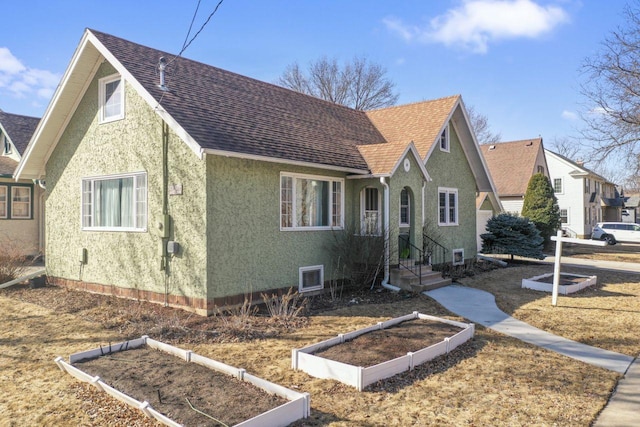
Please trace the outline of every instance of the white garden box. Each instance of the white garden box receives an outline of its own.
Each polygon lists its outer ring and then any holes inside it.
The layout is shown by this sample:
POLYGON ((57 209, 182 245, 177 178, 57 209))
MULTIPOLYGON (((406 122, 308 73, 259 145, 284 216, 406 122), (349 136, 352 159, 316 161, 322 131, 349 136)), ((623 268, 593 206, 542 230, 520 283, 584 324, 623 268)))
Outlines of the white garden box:
POLYGON ((414 312, 411 314, 396 318, 365 328, 354 331, 299 349, 292 349, 292 366, 294 370, 301 370, 316 378, 333 379, 354 387, 360 392, 368 385, 380 380, 414 368, 416 366, 431 360, 441 355, 448 353, 474 336, 474 324, 468 324, 414 312), (417 319, 421 319, 442 322, 461 328, 460 332, 448 338, 441 342, 428 347, 370 367, 360 367, 324 358, 313 354, 323 349, 344 343, 366 333, 391 327, 403 322, 417 319))
POLYGON ((310 415, 310 393, 300 393, 249 374, 244 369, 236 368, 183 349, 143 336, 138 339, 97 348, 73 354, 69 358, 69 363, 65 362, 61 356, 55 359, 56 364, 63 370, 81 381, 88 382, 117 399, 131 406, 139 409, 148 416, 168 426, 182 426, 179 424, 153 409, 148 402, 141 402, 113 388, 104 382, 98 377, 92 377, 71 364, 77 361, 96 358, 101 356, 144 346, 144 345, 167 353, 169 357, 178 357, 188 362, 195 363, 216 371, 235 377, 269 393, 277 395, 290 401, 286 403, 234 426, 240 427, 285 426, 310 415))
MULTIPOLYGON (((597 282, 597 276, 590 276, 565 273, 560 273, 560 282, 564 276, 566 278, 568 277, 573 279, 577 278, 582 279, 573 284, 567 285, 559 284, 558 289, 558 293, 564 295, 577 292, 583 289, 596 284, 597 282)), ((522 288, 525 288, 539 291, 552 292, 553 288, 553 284, 541 279, 546 279, 550 278, 553 279, 553 272, 526 279, 522 279, 522 288)))

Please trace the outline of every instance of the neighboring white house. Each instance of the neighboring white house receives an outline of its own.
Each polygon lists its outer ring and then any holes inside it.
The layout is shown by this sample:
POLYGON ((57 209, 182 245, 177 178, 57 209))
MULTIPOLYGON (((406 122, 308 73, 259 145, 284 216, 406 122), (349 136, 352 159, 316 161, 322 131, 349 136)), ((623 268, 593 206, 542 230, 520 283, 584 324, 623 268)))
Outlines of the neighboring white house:
POLYGON ((623 200, 618 193, 615 185, 605 178, 586 168, 582 162, 575 162, 561 155, 545 149, 546 157, 552 184, 560 209, 562 226, 570 235, 582 238, 590 238, 593 226, 597 223, 604 221, 621 221, 621 215, 623 204, 623 200))

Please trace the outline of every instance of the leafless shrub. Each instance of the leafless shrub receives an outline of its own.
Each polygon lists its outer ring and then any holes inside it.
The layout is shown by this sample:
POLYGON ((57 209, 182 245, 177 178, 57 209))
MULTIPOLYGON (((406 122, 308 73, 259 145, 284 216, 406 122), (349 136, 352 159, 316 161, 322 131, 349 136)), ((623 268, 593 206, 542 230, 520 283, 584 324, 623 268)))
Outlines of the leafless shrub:
POLYGON ((271 318, 279 322, 286 324, 290 324, 304 312, 307 304, 307 299, 301 296, 298 292, 294 292, 292 288, 289 288, 288 292, 280 296, 274 294, 270 296, 265 294, 261 294, 264 303, 271 318))
POLYGON ((8 282, 17 278, 23 274, 28 263, 28 259, 18 250, 18 246, 12 242, 3 241, 5 242, 0 243, 0 284, 8 282))
POLYGON ((328 249, 334 254, 334 263, 336 272, 342 271, 342 278, 359 287, 365 286, 369 286, 377 280, 382 271, 384 260, 385 243, 384 234, 378 235, 364 235, 359 233, 352 227, 339 231, 333 231, 334 240, 328 249))
POLYGON ((216 315, 221 321, 227 330, 232 333, 241 333, 244 331, 250 331, 254 318, 258 311, 258 307, 253 305, 252 297, 251 294, 245 294, 244 303, 241 306, 224 309, 216 308, 216 315))

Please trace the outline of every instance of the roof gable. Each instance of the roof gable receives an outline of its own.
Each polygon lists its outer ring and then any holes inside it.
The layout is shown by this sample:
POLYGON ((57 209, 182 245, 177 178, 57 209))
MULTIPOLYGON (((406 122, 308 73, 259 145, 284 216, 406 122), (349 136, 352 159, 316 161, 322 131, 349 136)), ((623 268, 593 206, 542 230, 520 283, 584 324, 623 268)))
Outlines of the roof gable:
POLYGON ((421 157, 424 161, 450 119, 456 105, 461 100, 459 95, 449 97, 381 109, 367 112, 367 116, 384 136, 386 140, 392 143, 406 143, 413 141, 421 157))
POLYGON ((4 112, 0 110, 0 127, 3 133, 8 137, 21 156, 23 154, 40 120, 39 118, 14 114, 4 112))
POLYGON ((44 165, 103 59, 107 60, 170 127, 199 155, 209 153, 305 164, 363 174, 369 173, 368 166, 357 149, 358 145, 385 143, 385 139, 367 117, 365 113, 277 86, 144 46, 87 28, 36 133, 34 147, 27 147, 27 157, 18 167, 18 173, 25 177, 38 178, 44 174, 44 165), (161 57, 165 57, 167 64, 165 80, 168 92, 159 87, 158 64, 161 57))
POLYGON ((608 180, 604 177, 583 166, 585 165, 574 161, 562 155, 546 149, 545 150, 546 155, 555 158, 560 162, 565 164, 567 166, 574 168, 574 170, 568 173, 569 175, 578 177, 585 176, 590 176, 598 179, 610 184, 615 185, 608 180))
POLYGON ((419 166, 424 179, 431 182, 431 179, 417 150, 414 143, 389 142, 384 144, 371 144, 358 147, 363 157, 367 163, 373 176, 392 176, 399 166, 409 153, 414 156, 416 162, 419 166))
POLYGON ((538 156, 543 155, 544 157, 542 138, 504 142, 496 144, 486 144, 480 146, 483 155, 500 196, 512 196, 525 194, 530 180, 533 174, 537 172, 536 167, 538 156))
POLYGON ((140 45, 100 32, 89 30, 145 90, 196 142, 205 151, 236 153, 346 168, 367 170, 367 166, 357 150, 356 145, 384 142, 384 138, 362 112, 214 67, 140 45), (159 58, 164 56, 167 60, 166 83, 169 91, 164 91, 158 86, 159 80, 156 70, 159 58))

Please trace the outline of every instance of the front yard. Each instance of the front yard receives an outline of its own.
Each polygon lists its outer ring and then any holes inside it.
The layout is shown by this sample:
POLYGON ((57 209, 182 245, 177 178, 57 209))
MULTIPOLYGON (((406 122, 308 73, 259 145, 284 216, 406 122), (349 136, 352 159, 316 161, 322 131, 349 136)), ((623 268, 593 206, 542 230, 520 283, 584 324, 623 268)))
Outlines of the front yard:
MULTIPOLYGON (((298 426, 529 425, 589 426, 604 406, 618 379, 618 375, 512 339, 477 326, 475 338, 455 352, 376 384, 361 392, 335 381, 317 379, 291 369, 291 350, 343 333, 415 311, 462 321, 427 297, 364 291, 349 295, 338 305, 326 299, 314 301, 309 319, 285 326, 261 317, 246 318, 227 316, 205 319, 162 307, 51 288, 33 289, 15 287, 0 291, 0 319, 3 331, 0 340, 0 417, 6 425, 133 426, 154 425, 147 419, 57 369, 53 358, 145 334, 243 369, 248 372, 297 391, 311 393, 312 417, 294 424, 298 426)), ((493 292, 500 307, 508 313, 535 326, 584 343, 634 356, 640 353, 637 327, 640 323, 640 275, 597 270, 598 285, 570 296, 561 296, 557 307, 550 306, 551 295, 519 288, 521 279, 553 271, 550 265, 517 264, 459 280, 460 284, 493 292)), ((578 269, 563 269, 568 272, 584 273, 578 269)))

